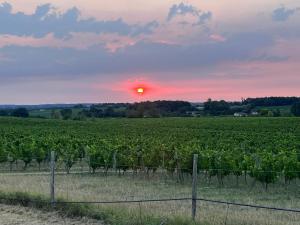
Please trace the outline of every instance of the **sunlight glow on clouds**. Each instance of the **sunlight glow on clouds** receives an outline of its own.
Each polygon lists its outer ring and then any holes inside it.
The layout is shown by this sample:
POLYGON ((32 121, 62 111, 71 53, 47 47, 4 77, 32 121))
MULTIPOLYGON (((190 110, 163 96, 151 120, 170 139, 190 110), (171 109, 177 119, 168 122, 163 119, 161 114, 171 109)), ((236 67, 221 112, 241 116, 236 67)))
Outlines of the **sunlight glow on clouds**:
POLYGON ((299 70, 300 50, 300 2, 292 0, 246 0, 242 2, 238 0, 213 1, 209 0, 198 1, 154 0, 140 4, 140 0, 113 0, 108 2, 103 0, 82 0, 66 1, 30 0, 24 1, 14 0, 0 1, 0 103, 88 102, 127 101, 163 99, 184 99, 194 101, 202 101, 209 97, 221 99, 238 99, 242 97, 266 95, 300 95, 300 91, 295 87, 300 87, 299 70), (141 73, 145 83, 139 85, 148 85, 144 95, 138 97, 124 91, 131 87, 127 81, 139 79, 141 73), (53 90, 61 95, 52 94, 53 90))

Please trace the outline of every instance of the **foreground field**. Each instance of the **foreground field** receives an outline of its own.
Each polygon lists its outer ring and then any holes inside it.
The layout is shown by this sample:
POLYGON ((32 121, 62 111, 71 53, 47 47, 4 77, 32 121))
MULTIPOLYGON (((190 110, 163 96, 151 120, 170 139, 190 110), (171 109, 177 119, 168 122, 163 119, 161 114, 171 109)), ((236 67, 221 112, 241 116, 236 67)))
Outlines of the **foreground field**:
MULTIPOLYGON (((185 183, 178 183, 174 180, 157 177, 133 177, 132 175, 124 176, 107 176, 103 173, 99 173, 94 175, 86 174, 73 174, 57 175, 56 182, 56 191, 57 197, 70 201, 83 201, 85 202, 125 200, 154 199, 177 198, 191 197, 191 189, 190 180, 186 179, 185 183)), ((233 177, 226 180, 223 187, 219 187, 217 180, 212 180, 210 184, 206 182, 204 176, 199 176, 199 183, 198 194, 200 198, 204 198, 251 204, 265 205, 267 206, 300 209, 300 193, 299 185, 295 180, 287 189, 284 185, 271 185, 267 193, 262 185, 257 184, 252 188, 242 182, 239 187, 235 186, 235 178, 233 177)), ((300 218, 299 214, 284 212, 275 212, 267 210, 213 204, 200 201, 198 203, 198 211, 196 219, 196 224, 218 225, 220 224, 237 225, 241 224, 250 225, 258 224, 263 225, 298 225, 300 218)), ((189 221, 191 210, 191 203, 188 199, 187 201, 120 204, 94 204, 92 205, 97 211, 102 212, 108 210, 114 212, 117 219, 113 220, 112 224, 124 224, 128 225, 137 224, 157 224, 165 219, 169 219, 177 221, 171 224, 193 224, 188 222, 182 223, 179 221, 189 221)), ((49 196, 49 175, 15 174, 7 173, 0 176, 0 191, 5 192, 23 192, 38 195, 49 196)))
MULTIPOLYGON (((0 120, 0 190, 3 194, 19 192, 49 197, 49 151, 56 151, 56 175, 55 184, 56 196, 67 201, 78 201, 82 202, 176 198, 191 198, 191 175, 193 154, 199 154, 198 197, 203 198, 250 204, 263 205, 272 207, 300 209, 300 190, 299 186, 300 168, 300 118, 170 118, 148 119, 108 119, 89 121, 65 121, 30 119, 26 120, 7 118, 0 120)), ((198 211, 195 224, 191 220, 191 200, 180 201, 124 204, 93 204, 91 209, 100 214, 109 225, 155 225, 162 224, 181 225, 186 224, 217 225, 221 224, 234 225, 297 225, 300 220, 298 213, 279 212, 241 207, 198 202, 198 211)))
POLYGON ((85 218, 67 218, 62 216, 57 213, 49 213, 33 209, 23 207, 19 206, 12 206, 0 204, 0 224, 3 225, 102 225, 104 224, 98 221, 85 218))

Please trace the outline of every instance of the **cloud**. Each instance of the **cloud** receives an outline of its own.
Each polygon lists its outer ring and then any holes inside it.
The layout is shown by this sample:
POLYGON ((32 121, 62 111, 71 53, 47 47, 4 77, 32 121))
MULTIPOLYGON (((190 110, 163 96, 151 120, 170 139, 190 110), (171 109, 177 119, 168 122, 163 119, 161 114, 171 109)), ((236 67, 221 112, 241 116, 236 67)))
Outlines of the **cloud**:
POLYGON ((300 10, 300 8, 288 9, 284 6, 282 4, 282 6, 274 10, 272 16, 273 21, 280 22, 282 22, 288 20, 290 16, 294 15, 296 12, 300 10))
POLYGON ((22 12, 12 13, 12 6, 8 3, 4 3, 0 5, 0 34, 22 36, 32 36, 36 38, 40 38, 44 37, 48 34, 53 33, 56 38, 70 38, 73 33, 84 33, 82 32, 99 34, 106 33, 115 33, 126 36, 137 36, 143 34, 151 34, 154 29, 158 27, 158 22, 152 21, 143 25, 135 24, 131 25, 123 21, 121 18, 114 20, 99 21, 94 18, 84 19, 80 19, 80 12, 76 7, 69 9, 63 13, 58 13, 54 11, 54 7, 50 4, 46 4, 38 6, 33 14, 29 15, 22 12))
POLYGON ((225 42, 226 40, 227 39, 223 36, 218 34, 212 34, 209 36, 210 38, 211 39, 214 41, 219 42, 225 42))
POLYGON ((208 11, 209 12, 203 12, 195 7, 191 5, 183 3, 179 3, 181 4, 174 4, 169 10, 168 16, 167 17, 167 21, 171 21, 171 20, 179 15, 181 16, 190 15, 197 17, 197 23, 194 25, 201 25, 205 23, 206 21, 211 19, 212 17, 212 13, 208 11))
POLYGON ((60 48, 42 47, 18 46, 7 46, 0 49, 0 53, 7 61, 0 61, 0 78, 3 79, 9 76, 14 77, 41 76, 59 76, 69 78, 79 76, 92 76, 96 74, 106 76, 121 74, 158 73, 165 72, 170 73, 199 71, 208 69, 225 62, 258 60, 274 61, 274 58, 264 55, 257 55, 257 51, 266 47, 272 46, 273 42, 272 37, 266 34, 256 33, 244 33, 230 37, 224 42, 212 42, 187 46, 164 43, 149 42, 141 41, 117 50, 113 53, 107 50, 104 45, 97 45, 84 49, 60 48))

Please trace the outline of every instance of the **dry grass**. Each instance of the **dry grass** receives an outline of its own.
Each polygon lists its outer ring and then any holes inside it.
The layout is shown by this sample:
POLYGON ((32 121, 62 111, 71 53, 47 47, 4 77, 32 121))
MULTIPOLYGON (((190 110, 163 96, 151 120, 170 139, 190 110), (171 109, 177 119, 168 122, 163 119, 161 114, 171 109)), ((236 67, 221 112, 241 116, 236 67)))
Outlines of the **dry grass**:
MULTIPOLYGON (((100 201, 123 200, 152 199, 187 197, 191 197, 191 191, 190 182, 188 179, 184 184, 180 184, 173 180, 156 177, 135 177, 130 175, 124 176, 105 176, 102 174, 92 175, 88 174, 74 175, 56 175, 56 196, 71 201, 100 201)), ((289 208, 300 208, 300 192, 297 183, 292 184, 288 189, 279 185, 274 186, 267 192, 259 185, 252 189, 245 185, 242 185, 238 188, 231 184, 234 179, 229 179, 223 188, 213 184, 209 186, 200 176, 200 183, 198 191, 199 197, 213 199, 224 200, 247 203, 289 208)), ((251 209, 232 206, 210 204, 202 202, 198 204, 197 224, 203 224, 220 225, 218 224, 236 225, 240 224, 251 225, 257 224, 264 225, 298 225, 300 220, 300 215, 290 213, 251 209)), ((190 218, 191 206, 191 201, 184 201, 180 202, 164 202, 117 205, 94 205, 100 209, 103 207, 110 208, 119 211, 125 210, 130 214, 138 216, 142 222, 148 216, 163 218, 172 218, 177 217, 186 218, 190 218)), ((21 191, 33 194, 40 194, 49 196, 49 175, 2 174, 0 177, 0 191, 12 192, 21 191)))
POLYGON ((86 218, 69 218, 63 217, 57 213, 53 212, 45 212, 34 209, 31 209, 19 206, 9 206, 0 204, 0 224, 3 225, 60 225, 100 225, 104 223, 86 218))

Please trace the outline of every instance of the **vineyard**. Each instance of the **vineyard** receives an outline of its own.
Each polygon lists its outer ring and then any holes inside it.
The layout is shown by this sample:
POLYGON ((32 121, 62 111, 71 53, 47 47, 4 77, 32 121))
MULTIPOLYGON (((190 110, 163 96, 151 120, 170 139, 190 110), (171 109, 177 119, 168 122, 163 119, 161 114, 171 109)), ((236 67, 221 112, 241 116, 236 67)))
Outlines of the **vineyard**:
MULTIPOLYGON (((48 200, 50 195, 49 184, 49 166, 52 151, 56 153, 52 160, 55 164, 55 197, 68 202, 91 202, 94 207, 77 205, 80 207, 88 207, 88 214, 94 213, 108 224, 128 225, 139 224, 190 224, 250 224, 295 225, 299 219, 299 215, 291 212, 280 212, 260 211, 256 209, 242 208, 232 205, 212 205, 214 201, 221 201, 271 207, 299 210, 300 142, 300 120, 296 118, 251 118, 207 117, 203 118, 124 119, 99 119, 84 121, 72 121, 37 119, 0 118, 0 202, 15 196, 8 203, 13 203, 15 198, 20 199, 22 203, 30 201, 25 199, 44 197, 48 200), (195 221, 190 221, 193 160, 193 154, 198 154, 198 182, 196 191, 201 199, 197 204, 198 212, 195 221), (165 199, 182 199, 178 201, 159 201, 165 199), (118 204, 108 205, 102 202, 119 202, 118 204), (205 202, 206 198, 213 202, 205 202)), ((80 214, 75 210, 75 215, 80 214)))
POLYGON ((67 173, 79 162, 85 161, 93 174, 99 169, 107 171, 113 168, 122 173, 129 171, 144 171, 148 173, 154 173, 160 170, 164 170, 171 174, 176 173, 179 180, 184 179, 183 173, 189 174, 192 169, 192 157, 195 153, 199 155, 198 169, 204 172, 209 179, 216 177, 221 186, 226 176, 234 175, 237 179, 251 177, 265 185, 265 187, 283 177, 287 186, 294 179, 300 178, 300 120, 296 118, 182 118, 156 119, 112 119, 89 121, 64 121, 31 119, 25 120, 8 118, 0 120, 0 163, 7 165, 9 169, 13 170, 15 164, 22 163, 22 169, 26 170, 33 162, 40 166, 49 161, 50 151, 56 151, 56 160, 61 163, 67 173))

